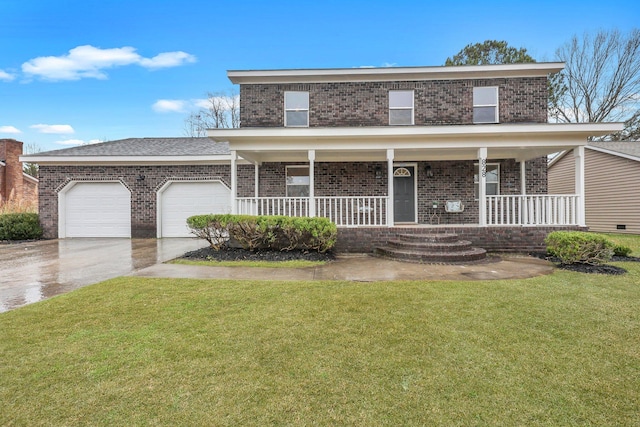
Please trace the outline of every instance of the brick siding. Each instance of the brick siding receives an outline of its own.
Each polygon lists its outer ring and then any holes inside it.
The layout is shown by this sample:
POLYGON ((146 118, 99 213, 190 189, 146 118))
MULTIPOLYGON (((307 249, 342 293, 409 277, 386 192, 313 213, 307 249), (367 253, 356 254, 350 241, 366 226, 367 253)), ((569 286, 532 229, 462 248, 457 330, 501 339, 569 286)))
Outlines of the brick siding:
POLYGON ((22 197, 24 192, 23 185, 23 171, 22 164, 19 160, 19 157, 22 153, 23 143, 12 139, 0 139, 0 160, 4 162, 4 166, 0 165, 0 201, 5 201, 11 198, 18 199, 22 197))
POLYGON ((293 84, 243 84, 240 88, 241 103, 240 107, 241 127, 282 127, 284 123, 284 91, 308 91, 310 96, 309 126, 316 127, 388 126, 389 122, 388 111, 388 90, 414 90, 414 125, 448 125, 473 123, 473 86, 499 86, 499 123, 515 123, 524 122, 547 123, 547 77, 498 79, 379 82, 303 83, 293 84))
MULTIPOLYGON (((122 182, 131 192, 131 217, 132 237, 156 237, 157 190, 169 180, 219 180, 230 187, 230 165, 185 165, 163 166, 55 166, 41 165, 40 170, 41 181, 39 196, 40 221, 46 238, 56 238, 58 234, 58 192, 72 181, 93 181, 116 180, 122 182), (139 175, 144 175, 144 180, 138 180, 139 175)), ((242 196, 252 196, 254 191, 253 165, 238 165, 238 193, 242 196)))
MULTIPOLYGON (((477 224, 479 215, 478 210, 478 203, 474 196, 474 161, 437 161, 433 162, 416 162, 418 215, 417 222, 421 224, 430 224, 430 216, 434 212, 432 207, 433 201, 437 201, 439 206, 438 211, 440 224, 477 224), (461 200, 466 207, 463 213, 446 213, 443 208, 445 200, 461 200), (425 171, 427 164, 431 167, 433 177, 427 177, 425 171)), ((330 196, 386 196, 388 191, 386 162, 349 162, 331 163, 317 162, 315 166, 315 197, 330 196), (381 178, 376 178, 376 167, 381 169, 381 178)), ((286 197, 286 165, 309 165, 305 163, 265 163, 260 168, 260 197, 286 197)), ((490 159, 489 163, 500 163, 500 193, 506 195, 520 194, 520 164, 513 159, 499 160, 490 159)), ((528 194, 547 194, 547 164, 545 156, 527 162, 526 177, 528 194)))

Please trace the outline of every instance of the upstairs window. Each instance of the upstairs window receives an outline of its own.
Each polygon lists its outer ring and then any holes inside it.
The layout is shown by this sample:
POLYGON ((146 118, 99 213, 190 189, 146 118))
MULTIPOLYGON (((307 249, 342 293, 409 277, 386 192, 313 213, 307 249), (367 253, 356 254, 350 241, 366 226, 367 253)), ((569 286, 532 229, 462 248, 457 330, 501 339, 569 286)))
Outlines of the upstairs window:
POLYGON ((389 125, 410 125, 414 124, 414 92, 411 90, 394 90, 389 92, 389 125))
POLYGON ((285 101, 285 127, 309 127, 309 93, 300 91, 288 91, 284 93, 285 101))
MULTIPOLYGON (((496 195, 500 195, 500 167, 498 163, 486 163, 486 196, 496 195)), ((477 200, 479 196, 479 164, 475 162, 474 167, 474 196, 477 200)))
POLYGON ((309 166, 286 166, 286 193, 287 197, 309 197, 310 192, 309 189, 310 183, 309 170, 309 166))
POLYGON ((475 87, 473 90, 473 123, 498 123, 498 87, 475 87))

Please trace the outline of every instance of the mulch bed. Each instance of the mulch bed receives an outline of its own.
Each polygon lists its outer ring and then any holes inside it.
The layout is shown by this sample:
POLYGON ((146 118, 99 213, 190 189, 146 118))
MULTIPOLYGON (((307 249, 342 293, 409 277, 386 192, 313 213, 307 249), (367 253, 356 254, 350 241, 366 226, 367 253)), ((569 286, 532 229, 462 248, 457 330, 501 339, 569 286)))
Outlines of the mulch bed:
MULTIPOLYGON (((529 255, 553 262, 558 268, 566 270, 584 273, 593 274, 620 275, 627 273, 626 269, 620 267, 608 265, 594 265, 578 263, 572 264, 561 264, 559 259, 556 257, 549 256, 545 253, 533 253, 529 255)), ((613 262, 640 262, 640 257, 625 257, 615 256, 610 260, 613 262)))
POLYGON ((321 253, 314 251, 293 250, 289 251, 257 250, 252 252, 241 248, 236 248, 226 247, 216 251, 209 247, 200 249, 183 254, 182 258, 192 260, 240 261, 282 261, 297 260, 320 261, 329 261, 335 259, 335 255, 331 252, 321 253))

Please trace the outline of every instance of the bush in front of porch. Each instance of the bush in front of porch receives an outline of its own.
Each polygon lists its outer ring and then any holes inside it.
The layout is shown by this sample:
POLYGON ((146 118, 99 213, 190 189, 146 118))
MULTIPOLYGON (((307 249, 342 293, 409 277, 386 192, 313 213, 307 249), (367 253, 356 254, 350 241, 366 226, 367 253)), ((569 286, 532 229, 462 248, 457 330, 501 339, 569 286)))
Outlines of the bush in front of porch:
POLYGON ((295 249, 314 250, 323 253, 333 248, 337 240, 337 226, 326 218, 310 218, 306 217, 234 215, 228 214, 212 214, 188 217, 187 223, 193 234, 207 241, 213 249, 219 250, 233 240, 247 250, 266 249, 284 251, 290 251, 295 249))
POLYGON ((605 237, 601 235, 586 232, 572 231, 557 231, 549 234, 545 240, 548 254, 559 258, 562 264, 583 264, 600 265, 610 261, 614 253, 614 249, 615 245, 605 237))

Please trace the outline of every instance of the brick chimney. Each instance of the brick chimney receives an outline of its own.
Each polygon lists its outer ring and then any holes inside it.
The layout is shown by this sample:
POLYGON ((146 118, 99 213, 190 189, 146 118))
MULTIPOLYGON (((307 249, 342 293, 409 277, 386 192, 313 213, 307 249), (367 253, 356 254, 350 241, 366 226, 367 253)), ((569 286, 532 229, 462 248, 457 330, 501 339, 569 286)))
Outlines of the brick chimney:
POLYGON ((13 139, 0 139, 0 168, 0 200, 7 201, 12 194, 16 198, 21 198, 23 194, 23 171, 22 162, 19 161, 19 157, 22 153, 23 143, 13 139))

